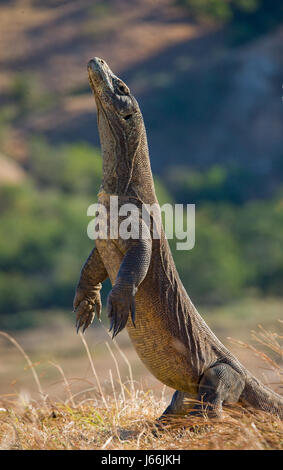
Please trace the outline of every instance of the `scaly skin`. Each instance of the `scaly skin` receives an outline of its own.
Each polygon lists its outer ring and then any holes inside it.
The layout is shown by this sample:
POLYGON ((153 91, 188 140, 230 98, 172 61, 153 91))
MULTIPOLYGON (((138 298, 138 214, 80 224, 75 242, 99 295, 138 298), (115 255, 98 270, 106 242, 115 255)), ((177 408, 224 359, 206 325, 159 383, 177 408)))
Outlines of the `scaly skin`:
MULTIPOLYGON (((77 314, 77 328, 87 328, 94 318, 94 308, 99 314, 101 306, 100 293, 101 283, 109 276, 113 287, 107 301, 107 311, 114 337, 125 327, 140 358, 157 379, 176 390, 170 404, 161 418, 174 414, 201 413, 204 407, 210 416, 221 416, 222 404, 240 401, 259 409, 273 413, 283 418, 283 399, 252 376, 217 338, 202 319, 187 294, 179 278, 168 243, 161 228, 161 238, 155 240, 140 216, 140 225, 148 236, 144 238, 124 240, 120 238, 96 239, 96 246, 82 269, 74 301, 74 308, 77 314), (192 408, 186 401, 187 397, 196 398, 203 403, 192 408)), ((150 165, 145 128, 139 106, 126 85, 115 76, 103 60, 96 58, 88 63, 89 80, 97 104, 98 123, 103 159, 103 179, 99 194, 99 202, 107 208, 107 216, 109 221, 110 195, 118 196, 119 204, 131 203, 137 206, 141 215, 141 205, 157 203, 150 165)))

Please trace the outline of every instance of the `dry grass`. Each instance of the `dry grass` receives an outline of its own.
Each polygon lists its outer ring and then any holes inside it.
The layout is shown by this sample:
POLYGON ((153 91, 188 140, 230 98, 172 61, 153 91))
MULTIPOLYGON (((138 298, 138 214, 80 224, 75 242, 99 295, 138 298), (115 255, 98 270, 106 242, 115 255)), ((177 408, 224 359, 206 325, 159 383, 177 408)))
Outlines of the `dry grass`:
MULTIPOLYGON (((109 351, 113 358, 119 353, 129 368, 129 380, 124 384, 120 377, 118 361, 114 361, 117 369, 118 383, 114 382, 111 370, 109 374, 113 392, 106 394, 95 369, 95 365, 84 337, 81 335, 94 378, 95 385, 74 395, 62 368, 58 364, 53 364, 62 376, 62 386, 65 387, 66 398, 60 402, 53 402, 43 391, 33 363, 14 338, 2 332, 3 336, 17 347, 26 360, 38 389, 39 400, 20 394, 15 398, 2 396, 0 406, 0 449, 44 449, 48 450, 63 449, 99 449, 118 450, 143 449, 147 450, 214 449, 258 450, 283 449, 283 424, 275 417, 265 413, 245 409, 238 405, 225 410, 223 419, 206 420, 205 418, 177 418, 158 435, 153 433, 155 419, 159 416, 166 406, 164 394, 158 396, 151 391, 144 391, 134 382, 130 363, 117 344, 109 346, 109 351)), ((275 355, 282 355, 282 349, 279 344, 280 336, 260 328, 258 333, 254 335, 261 345, 272 350, 275 355)), ((282 381, 281 371, 273 355, 272 359, 264 352, 257 351, 270 367, 278 373, 279 380, 282 381)), ((243 347, 250 347, 244 343, 243 347)))

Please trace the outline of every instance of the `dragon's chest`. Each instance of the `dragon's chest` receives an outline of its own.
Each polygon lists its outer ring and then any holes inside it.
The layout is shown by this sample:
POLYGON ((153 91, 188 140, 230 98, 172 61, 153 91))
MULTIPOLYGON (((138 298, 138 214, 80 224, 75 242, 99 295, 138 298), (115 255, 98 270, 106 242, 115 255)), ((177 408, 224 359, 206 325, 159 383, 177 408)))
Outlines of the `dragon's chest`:
POLYGON ((112 240, 108 239, 97 239, 96 242, 96 247, 100 255, 104 265, 108 273, 112 285, 114 285, 123 257, 123 255, 112 240))

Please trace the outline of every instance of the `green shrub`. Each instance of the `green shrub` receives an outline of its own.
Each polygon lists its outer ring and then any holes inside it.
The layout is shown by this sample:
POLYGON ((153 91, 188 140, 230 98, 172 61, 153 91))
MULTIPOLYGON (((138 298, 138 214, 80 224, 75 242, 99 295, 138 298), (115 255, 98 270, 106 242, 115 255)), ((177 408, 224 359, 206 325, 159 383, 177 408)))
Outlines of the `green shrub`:
POLYGON ((53 187, 71 194, 81 193, 80 194, 96 195, 100 187, 102 176, 102 162, 100 154, 97 149, 86 143, 64 144, 57 146, 51 146, 42 138, 36 138, 31 141, 31 155, 28 163, 30 174, 38 183, 40 187, 53 187))
POLYGON ((18 116, 21 117, 32 111, 32 112, 39 111, 45 111, 53 107, 56 103, 55 95, 51 93, 48 89, 44 87, 39 77, 35 76, 34 73, 25 72, 15 75, 10 86, 10 94, 17 106, 18 116))
POLYGON ((243 291, 249 274, 250 268, 241 255, 240 248, 231 231, 229 226, 224 227, 220 222, 215 219, 209 208, 199 208, 196 205, 196 222, 195 245, 193 249, 189 251, 180 251, 176 250, 176 239, 171 241, 171 246, 178 271, 185 287, 193 301, 204 304, 219 304, 237 296, 243 291))
POLYGON ((88 222, 86 211, 90 201, 85 198, 68 196, 56 191, 39 191, 29 185, 17 186, 0 188, 0 274, 0 313, 7 313, 15 312, 21 309, 30 309, 42 307, 62 306, 71 308, 72 299, 76 280, 82 263, 90 251, 93 244, 87 237, 86 229, 88 222))
MULTIPOLYGON (((71 309, 74 291, 81 267, 93 246, 93 242, 87 238, 87 226, 90 220, 87 216, 87 207, 93 203, 101 182, 102 163, 100 155, 96 149, 84 143, 52 146, 42 139, 35 139, 32 144, 32 153, 28 162, 31 178, 20 185, 0 186, 0 314, 5 315, 18 312, 55 308, 71 309)), ((246 175, 239 170, 215 166, 203 172, 173 166, 165 179, 155 177, 156 192, 161 205, 168 202, 196 203, 196 243, 193 249, 185 252, 176 250, 176 239, 170 241, 175 261, 182 280, 192 300, 201 303, 219 304, 253 291, 260 293, 282 296, 283 270, 283 195, 283 188, 277 197, 264 200, 255 200, 260 184, 251 172, 246 175)), ((104 298, 110 287, 109 281, 103 294, 104 298)))
POLYGON ((267 32, 275 27, 283 21, 283 5, 281 0, 189 0, 175 0, 176 4, 183 6, 187 9, 190 15, 197 20, 206 20, 222 24, 229 24, 229 32, 232 40, 237 43, 252 39, 256 36, 267 32))

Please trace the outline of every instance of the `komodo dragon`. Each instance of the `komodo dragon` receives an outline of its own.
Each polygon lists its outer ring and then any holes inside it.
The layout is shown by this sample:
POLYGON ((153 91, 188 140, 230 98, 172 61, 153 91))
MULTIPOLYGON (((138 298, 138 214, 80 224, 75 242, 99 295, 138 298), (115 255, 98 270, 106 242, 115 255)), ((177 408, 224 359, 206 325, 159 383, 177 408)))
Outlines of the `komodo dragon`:
MULTIPOLYGON (((224 346, 213 333, 193 305, 182 284, 175 266, 167 240, 162 228, 160 240, 151 236, 135 239, 97 239, 96 244, 82 268, 74 300, 74 310, 77 315, 77 332, 82 326, 84 331, 90 324, 95 316, 94 309, 99 317, 101 310, 100 290, 103 282, 109 277, 113 286, 107 300, 107 310, 113 337, 126 326, 132 342, 141 360, 157 379, 176 390, 169 405, 160 418, 165 419, 171 415, 202 414, 203 408, 209 416, 221 416, 223 404, 239 402, 274 414, 283 419, 283 398, 259 382, 224 346), (201 404, 189 406, 187 398, 196 398, 201 404)), ((97 199, 109 210, 110 195, 118 196, 119 204, 132 203, 140 208, 142 204, 153 204, 157 202, 151 170, 145 129, 142 115, 137 102, 124 82, 112 73, 105 61, 95 57, 88 64, 89 81, 96 100, 98 125, 103 161, 103 179, 97 199)), ((140 216, 140 226, 144 227, 144 222, 140 216)))

